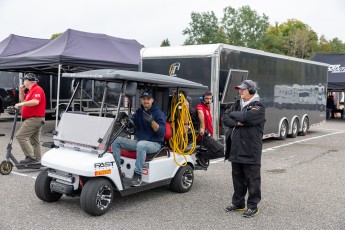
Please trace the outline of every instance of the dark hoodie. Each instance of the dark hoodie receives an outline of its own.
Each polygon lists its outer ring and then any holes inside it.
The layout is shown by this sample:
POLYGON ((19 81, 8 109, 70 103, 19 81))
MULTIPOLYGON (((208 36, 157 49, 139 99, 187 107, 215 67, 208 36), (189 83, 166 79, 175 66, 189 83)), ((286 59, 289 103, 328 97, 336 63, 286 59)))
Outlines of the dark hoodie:
POLYGON ((164 142, 164 138, 166 131, 166 120, 165 115, 156 105, 156 103, 153 103, 151 108, 149 110, 151 113, 155 122, 159 124, 159 129, 155 132, 149 123, 144 119, 143 112, 144 109, 142 105, 132 117, 136 127, 135 138, 135 139, 139 141, 143 140, 162 143, 164 142))

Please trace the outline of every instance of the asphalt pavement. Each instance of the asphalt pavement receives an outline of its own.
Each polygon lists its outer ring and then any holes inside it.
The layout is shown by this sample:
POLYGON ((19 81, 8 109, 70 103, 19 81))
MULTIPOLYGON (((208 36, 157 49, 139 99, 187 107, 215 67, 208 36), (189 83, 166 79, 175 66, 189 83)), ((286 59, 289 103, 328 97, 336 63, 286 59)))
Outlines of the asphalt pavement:
MULTIPOLYGON (((116 196, 112 208, 104 216, 94 217, 87 214, 80 208, 79 197, 68 197, 64 196, 56 203, 45 203, 37 198, 34 191, 34 182, 40 170, 21 170, 13 169, 12 173, 6 176, 0 175, 0 201, 1 205, 0 222, 0 229, 156 229, 266 229, 345 229, 345 221, 343 215, 345 211, 345 183, 344 169, 345 161, 345 120, 333 119, 311 129, 307 136, 292 138, 281 141, 272 139, 264 140, 264 147, 262 161, 262 200, 259 205, 260 214, 254 218, 248 219, 242 217, 241 212, 231 213, 226 213, 224 209, 230 203, 232 192, 231 166, 229 162, 213 161, 207 171, 195 171, 195 180, 192 188, 189 192, 182 194, 175 193, 164 187, 158 188, 124 197, 116 196)), ((6 134, 0 138, 0 160, 4 159, 6 154, 6 147, 9 140, 13 117, 0 115, 0 132, 6 134)), ((50 131, 54 129, 55 121, 47 121, 42 133, 41 143, 53 140, 50 131)), ((18 159, 23 159, 23 155, 16 140, 13 144, 13 151, 18 159)), ((41 151, 46 152, 48 148, 43 147, 41 151)), ((21 125, 19 121, 17 129, 21 125)))

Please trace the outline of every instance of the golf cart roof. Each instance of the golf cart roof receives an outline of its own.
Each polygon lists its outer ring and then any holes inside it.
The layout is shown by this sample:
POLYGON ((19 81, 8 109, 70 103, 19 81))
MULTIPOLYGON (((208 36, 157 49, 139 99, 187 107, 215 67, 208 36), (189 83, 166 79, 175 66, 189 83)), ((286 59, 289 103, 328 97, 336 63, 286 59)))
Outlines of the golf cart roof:
POLYGON ((115 82, 130 81, 155 85, 159 87, 178 87, 196 89, 207 89, 207 86, 202 85, 202 84, 180 78, 164 75, 151 73, 130 71, 111 69, 100 69, 98 70, 93 70, 84 72, 74 73, 63 73, 61 77, 71 78, 75 78, 92 80, 103 81, 115 82))

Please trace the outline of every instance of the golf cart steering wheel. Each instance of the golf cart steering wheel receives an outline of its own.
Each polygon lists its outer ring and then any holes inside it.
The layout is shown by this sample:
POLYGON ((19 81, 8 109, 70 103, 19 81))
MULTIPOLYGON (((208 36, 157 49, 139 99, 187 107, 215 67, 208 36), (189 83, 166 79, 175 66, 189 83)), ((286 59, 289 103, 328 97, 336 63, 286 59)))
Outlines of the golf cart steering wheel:
POLYGON ((127 117, 126 119, 125 117, 126 123, 126 125, 125 132, 131 135, 134 135, 136 130, 135 124, 133 120, 131 118, 127 117))

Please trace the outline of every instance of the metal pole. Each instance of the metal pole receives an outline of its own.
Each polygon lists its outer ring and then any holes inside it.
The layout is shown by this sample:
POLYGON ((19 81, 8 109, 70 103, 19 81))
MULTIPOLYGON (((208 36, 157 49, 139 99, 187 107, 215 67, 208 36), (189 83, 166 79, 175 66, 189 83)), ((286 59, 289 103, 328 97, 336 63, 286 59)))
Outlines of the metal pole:
POLYGON ((60 89, 60 85, 61 71, 61 66, 63 65, 59 64, 58 67, 58 79, 57 94, 57 98, 56 113, 56 118, 55 129, 57 128, 58 122, 59 106, 60 89))
POLYGON ((108 88, 107 89, 107 85, 105 85, 105 87, 102 100, 101 106, 99 114, 100 118, 101 117, 103 112, 104 106, 105 101, 108 88))

